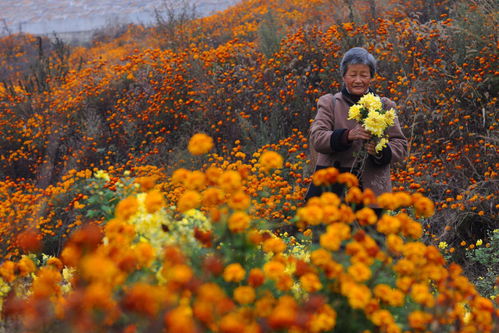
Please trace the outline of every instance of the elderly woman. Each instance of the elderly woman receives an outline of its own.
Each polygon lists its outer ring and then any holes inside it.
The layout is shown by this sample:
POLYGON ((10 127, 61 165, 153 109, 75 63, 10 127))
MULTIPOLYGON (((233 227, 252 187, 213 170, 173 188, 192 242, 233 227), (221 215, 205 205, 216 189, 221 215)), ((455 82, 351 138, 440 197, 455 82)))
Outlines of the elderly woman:
MULTIPOLYGON (((318 153, 315 170, 335 166, 341 173, 352 170, 358 171, 357 165, 354 165, 356 159, 354 154, 363 148, 367 150, 368 156, 363 169, 361 181, 361 188, 370 188, 377 196, 385 192, 391 192, 390 164, 401 160, 407 155, 407 140, 401 130, 399 122, 395 117, 394 125, 387 128, 386 133, 390 142, 379 152, 375 153, 375 143, 371 140, 371 134, 360 124, 355 120, 347 120, 349 108, 360 100, 362 96, 370 92, 374 93, 370 86, 376 71, 376 60, 365 48, 355 47, 346 52, 340 64, 340 69, 343 79, 342 91, 335 94, 327 94, 319 98, 317 114, 311 126, 310 135, 311 148, 318 153)), ((312 183, 306 195, 307 201, 310 197, 318 196, 322 193, 321 189, 312 183)), ((394 108, 396 104, 387 98, 381 98, 384 109, 394 108)), ((333 191, 340 195, 344 192, 342 186, 336 185, 333 191)))

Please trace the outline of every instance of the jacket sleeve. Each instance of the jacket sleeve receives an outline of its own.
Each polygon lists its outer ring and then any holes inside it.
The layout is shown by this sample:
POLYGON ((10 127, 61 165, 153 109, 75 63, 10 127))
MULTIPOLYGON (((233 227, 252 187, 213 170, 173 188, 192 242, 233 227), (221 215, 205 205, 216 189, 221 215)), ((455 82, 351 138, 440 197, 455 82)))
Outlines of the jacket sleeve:
MULTIPOLYGON (((388 144, 390 148, 391 152, 391 163, 395 163, 401 161, 407 157, 408 151, 408 142, 406 138, 401 129, 399 121, 397 116, 396 118, 395 116, 394 125, 388 128, 387 131, 389 142, 388 144)), ((388 99, 387 106, 389 108, 395 108, 395 103, 388 99)))
POLYGON ((317 113, 315 118, 311 125, 310 134, 310 144, 318 153, 329 154, 333 152, 334 143, 333 131, 334 133, 334 119, 333 100, 334 98, 332 94, 327 94, 320 97, 317 104, 317 113))

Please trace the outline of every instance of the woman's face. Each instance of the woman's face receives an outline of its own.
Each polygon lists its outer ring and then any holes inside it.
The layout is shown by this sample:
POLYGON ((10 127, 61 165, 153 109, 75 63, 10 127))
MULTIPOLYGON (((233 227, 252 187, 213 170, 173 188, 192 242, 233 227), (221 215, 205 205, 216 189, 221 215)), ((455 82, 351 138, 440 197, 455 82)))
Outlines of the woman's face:
POLYGON ((363 95, 368 90, 370 83, 372 79, 369 66, 364 64, 351 64, 347 66, 347 70, 343 78, 344 83, 350 94, 355 95, 363 95))

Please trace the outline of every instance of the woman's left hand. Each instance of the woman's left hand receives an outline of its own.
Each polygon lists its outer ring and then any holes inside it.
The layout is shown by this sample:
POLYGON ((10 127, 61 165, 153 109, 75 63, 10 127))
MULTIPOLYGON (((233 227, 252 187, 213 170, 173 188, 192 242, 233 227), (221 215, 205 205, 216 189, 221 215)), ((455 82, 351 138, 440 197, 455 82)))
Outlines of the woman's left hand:
POLYGON ((368 153, 369 154, 375 156, 380 156, 378 155, 380 154, 376 153, 375 148, 376 144, 372 141, 369 141, 365 143, 365 148, 368 153))

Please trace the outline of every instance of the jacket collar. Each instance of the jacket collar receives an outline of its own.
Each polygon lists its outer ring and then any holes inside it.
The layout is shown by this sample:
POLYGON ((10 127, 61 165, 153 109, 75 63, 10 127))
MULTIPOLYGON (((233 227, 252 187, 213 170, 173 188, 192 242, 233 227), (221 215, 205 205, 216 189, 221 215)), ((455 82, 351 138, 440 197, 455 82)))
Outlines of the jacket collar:
MULTIPOLYGON (((346 86, 343 85, 341 92, 341 93, 343 96, 343 97, 349 106, 351 106, 357 103, 363 95, 354 95, 349 93, 346 87, 346 86)), ((364 94, 370 93, 377 95, 376 94, 374 91, 374 90, 369 87, 368 91, 364 94)))

